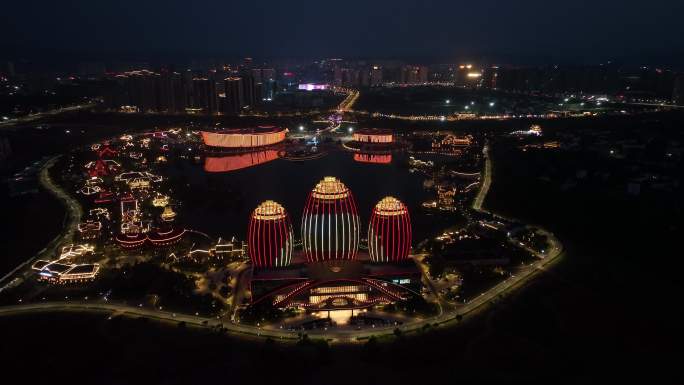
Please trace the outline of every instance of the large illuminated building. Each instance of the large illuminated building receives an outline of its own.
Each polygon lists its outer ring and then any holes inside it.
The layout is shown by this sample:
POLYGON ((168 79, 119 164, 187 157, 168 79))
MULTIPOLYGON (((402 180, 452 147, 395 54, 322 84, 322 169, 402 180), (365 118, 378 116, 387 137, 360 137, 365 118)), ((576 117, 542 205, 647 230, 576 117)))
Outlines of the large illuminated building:
POLYGON ((340 181, 334 177, 324 177, 313 189, 309 195, 305 205, 302 217, 301 233, 304 252, 308 261, 312 262, 336 260, 354 260, 357 255, 360 237, 360 221, 355 201, 351 191, 340 181))
POLYGON ((375 205, 372 212, 368 230, 368 247, 371 258, 373 262, 399 262, 407 259, 410 251, 412 234, 411 224, 409 212, 405 204, 393 197, 387 196, 375 205))
POLYGON ((272 161, 279 158, 278 150, 269 149, 260 151, 240 153, 219 157, 215 157, 207 156, 205 159, 204 170, 208 172, 230 172, 254 166, 272 161))
POLYGON ((364 143, 371 143, 376 144, 380 143, 385 144, 390 144, 394 142, 393 134, 391 130, 381 129, 362 129, 354 132, 352 140, 357 142, 364 143))
POLYGON ((249 292, 251 296, 252 306, 262 306, 282 308, 298 308, 310 312, 341 319, 352 315, 354 310, 405 300, 420 295, 422 285, 420 271, 408 256, 411 248, 411 225, 408 208, 396 198, 386 197, 375 206, 372 214, 369 233, 369 253, 358 249, 361 226, 356 204, 349 188, 335 177, 326 177, 313 188, 306 202, 301 221, 302 252, 292 252, 292 235, 285 209, 279 204, 269 201, 263 203, 253 212, 248 231, 249 252, 253 266, 249 292))
POLYGON ((205 145, 215 148, 236 150, 273 145, 281 142, 285 140, 288 131, 286 128, 271 126, 260 126, 255 128, 235 129, 226 129, 214 132, 202 131, 202 135, 205 145))
POLYGON ((281 267, 289 265, 291 261, 294 242, 293 230, 289 216, 283 206, 276 202, 269 200, 260 204, 251 214, 248 232, 248 245, 249 255, 253 265, 258 268, 267 267, 281 267))

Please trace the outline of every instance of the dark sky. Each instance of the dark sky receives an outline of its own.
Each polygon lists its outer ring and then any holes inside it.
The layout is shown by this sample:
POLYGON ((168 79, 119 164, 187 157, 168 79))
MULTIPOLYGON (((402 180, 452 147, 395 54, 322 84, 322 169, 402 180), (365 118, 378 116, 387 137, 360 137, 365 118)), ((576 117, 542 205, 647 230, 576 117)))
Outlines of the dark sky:
POLYGON ((64 52, 98 55, 200 55, 274 57, 306 57, 329 56, 354 57, 452 57, 485 55, 569 58, 579 61, 639 56, 678 56, 684 52, 683 0, 570 0, 566 1, 536 0, 426 0, 328 1, 271 0, 221 1, 130 0, 44 1, 16 0, 3 3, 0 18, 0 46, 5 53, 40 54, 44 52, 64 52))

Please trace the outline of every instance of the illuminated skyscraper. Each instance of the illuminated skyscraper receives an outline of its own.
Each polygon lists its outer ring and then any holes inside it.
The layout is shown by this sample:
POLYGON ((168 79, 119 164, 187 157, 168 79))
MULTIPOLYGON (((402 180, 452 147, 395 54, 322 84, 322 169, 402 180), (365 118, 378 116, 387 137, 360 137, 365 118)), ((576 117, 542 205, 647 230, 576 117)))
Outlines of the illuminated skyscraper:
POLYGON ((244 105, 245 105, 244 100, 243 83, 241 78, 237 77, 231 77, 224 80, 225 94, 224 109, 224 113, 231 114, 235 114, 239 113, 244 105))
POLYGON ((291 261, 294 240, 292 227, 289 216, 283 206, 273 201, 268 200, 260 204, 253 212, 251 216, 248 231, 248 237, 249 255, 252 262, 255 267, 281 267, 289 265, 291 261))
POLYGON ((398 262, 407 259, 411 247, 412 231, 410 217, 407 207, 400 201, 393 197, 387 196, 377 203, 372 212, 368 232, 368 242, 369 250, 372 261, 377 262, 398 262))
POLYGON ((360 234, 360 221, 355 201, 351 191, 340 181, 334 177, 325 177, 314 188, 308 197, 302 217, 302 239, 304 251, 309 262, 336 260, 354 260, 357 254, 360 234))
POLYGON ((218 112, 217 105, 217 96, 215 82, 207 78, 193 78, 193 99, 194 103, 193 107, 202 109, 205 112, 210 113, 214 113, 218 112))
POLYGON ((373 66, 370 71, 370 86, 378 86, 382 84, 383 80, 383 71, 381 67, 379 66, 373 66))

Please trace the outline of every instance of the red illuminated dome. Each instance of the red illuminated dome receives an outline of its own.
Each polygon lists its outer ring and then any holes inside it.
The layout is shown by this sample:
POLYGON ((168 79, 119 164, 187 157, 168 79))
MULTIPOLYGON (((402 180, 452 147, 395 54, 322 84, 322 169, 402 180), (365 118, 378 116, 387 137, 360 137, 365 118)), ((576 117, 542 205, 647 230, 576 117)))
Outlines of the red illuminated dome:
POLYGON ((360 233, 360 222, 355 201, 351 192, 343 183, 334 177, 326 177, 317 184, 309 195, 303 212, 301 229, 304 252, 309 262, 336 260, 352 260, 357 256, 360 233))
POLYGON ((372 212, 369 226, 368 237, 368 243, 370 255, 373 262, 397 262, 407 259, 411 246, 412 233, 410 217, 407 207, 400 201, 393 197, 387 196, 377 203, 372 212))
POLYGON ((289 216, 283 207, 276 202, 270 200, 261 203, 253 212, 250 219, 248 234, 248 247, 250 259, 255 267, 280 267, 289 265, 291 261, 294 240, 292 227, 289 216))

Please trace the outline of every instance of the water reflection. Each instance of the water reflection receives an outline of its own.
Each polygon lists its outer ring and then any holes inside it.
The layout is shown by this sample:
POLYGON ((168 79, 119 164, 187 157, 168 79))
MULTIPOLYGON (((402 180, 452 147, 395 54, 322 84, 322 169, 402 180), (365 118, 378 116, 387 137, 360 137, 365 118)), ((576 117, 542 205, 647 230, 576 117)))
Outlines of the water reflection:
POLYGON ((208 172, 229 172, 254 166, 272 161, 278 158, 278 150, 264 150, 260 151, 228 155, 220 157, 208 156, 205 159, 204 170, 208 172))
POLYGON ((392 161, 392 154, 390 153, 385 154, 363 153, 354 153, 354 160, 358 162, 364 163, 385 164, 390 164, 392 161))

